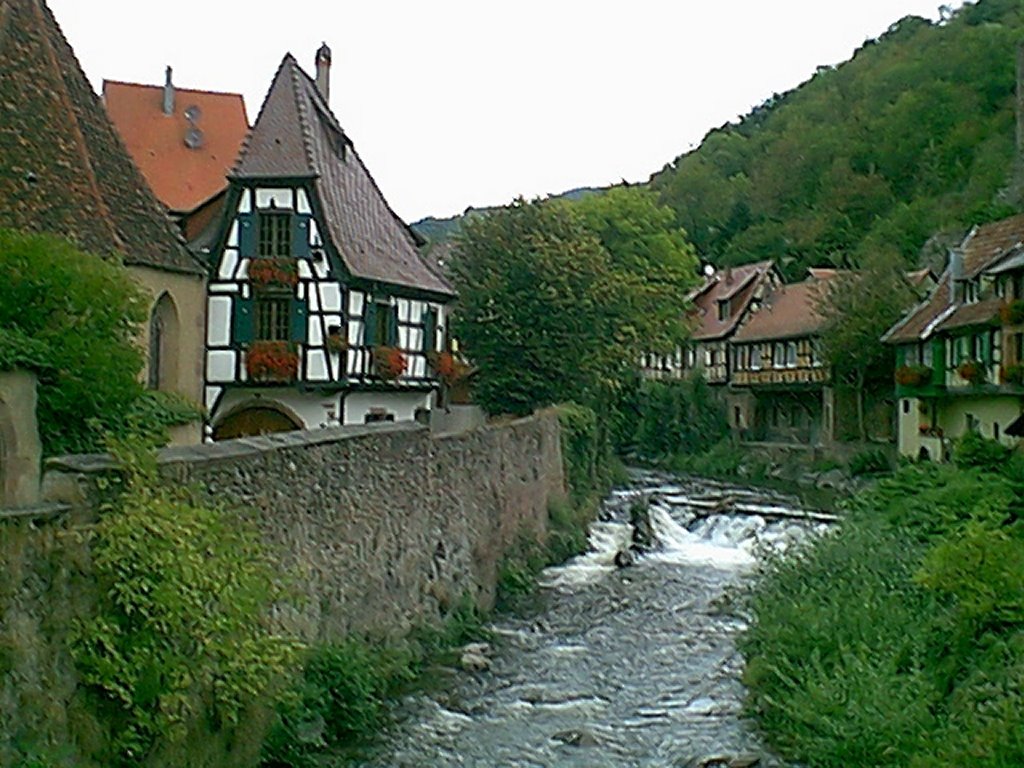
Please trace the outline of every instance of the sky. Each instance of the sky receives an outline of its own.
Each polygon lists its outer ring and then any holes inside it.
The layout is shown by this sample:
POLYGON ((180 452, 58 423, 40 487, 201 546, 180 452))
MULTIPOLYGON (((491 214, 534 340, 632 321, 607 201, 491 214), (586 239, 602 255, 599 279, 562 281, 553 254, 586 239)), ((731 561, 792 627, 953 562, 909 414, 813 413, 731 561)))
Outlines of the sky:
POLYGON ((314 53, 323 41, 332 47, 331 106, 394 210, 409 221, 550 194, 579 187, 643 181, 681 154, 697 146, 708 131, 740 116, 775 93, 789 90, 812 76, 818 66, 838 64, 905 15, 939 18, 936 0, 404 0, 47 0, 98 93, 105 79, 161 85, 168 64, 179 87, 242 93, 253 122, 282 57, 290 51, 308 72, 314 73, 314 53))

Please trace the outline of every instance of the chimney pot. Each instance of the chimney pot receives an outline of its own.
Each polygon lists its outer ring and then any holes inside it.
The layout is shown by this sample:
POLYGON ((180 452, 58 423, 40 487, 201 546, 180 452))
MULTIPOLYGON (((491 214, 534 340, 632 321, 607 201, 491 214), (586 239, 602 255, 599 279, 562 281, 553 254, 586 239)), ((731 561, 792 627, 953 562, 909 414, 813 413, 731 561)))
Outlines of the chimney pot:
POLYGON ((163 111, 165 115, 173 115, 175 104, 175 92, 172 80, 172 68, 167 65, 165 83, 163 91, 163 111))
POLYGON ((329 103, 330 81, 330 70, 332 59, 331 49, 324 42, 316 53, 316 84, 317 88, 325 102, 329 103))

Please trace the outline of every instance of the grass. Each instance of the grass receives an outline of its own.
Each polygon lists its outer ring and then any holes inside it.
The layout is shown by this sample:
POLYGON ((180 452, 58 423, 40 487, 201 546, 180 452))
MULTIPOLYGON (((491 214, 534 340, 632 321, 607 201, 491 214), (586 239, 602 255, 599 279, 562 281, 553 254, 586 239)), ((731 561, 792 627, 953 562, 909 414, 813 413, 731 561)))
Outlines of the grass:
POLYGON ((747 661, 748 708, 781 756, 812 768, 976 766, 980 768, 1007 768, 1024 764, 1024 709, 1019 705, 1024 676, 1024 473, 1019 458, 1011 461, 1004 452, 968 441, 959 466, 907 465, 852 500, 839 529, 764 567, 748 600, 753 620, 740 645, 747 661))

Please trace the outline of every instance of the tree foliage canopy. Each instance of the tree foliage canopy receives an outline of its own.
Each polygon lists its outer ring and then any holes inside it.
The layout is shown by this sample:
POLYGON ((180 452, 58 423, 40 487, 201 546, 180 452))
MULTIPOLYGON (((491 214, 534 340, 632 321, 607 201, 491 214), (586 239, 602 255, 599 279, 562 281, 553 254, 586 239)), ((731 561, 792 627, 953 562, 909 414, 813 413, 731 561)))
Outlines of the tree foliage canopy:
POLYGON ((102 450, 104 432, 123 433, 134 415, 143 413, 158 420, 158 426, 194 418, 198 411, 175 400, 169 410, 166 399, 154 393, 145 393, 138 380, 144 361, 137 339, 139 325, 146 317, 147 298, 123 267, 94 255, 80 252, 64 239, 0 229, 0 369, 26 368, 39 373, 38 421, 45 453, 51 454, 102 450))
POLYGON ((476 396, 489 412, 527 413, 539 406, 570 400, 589 403, 618 390, 635 369, 640 352, 671 349, 684 335, 684 312, 679 299, 693 279, 696 262, 682 234, 671 227, 671 213, 658 207, 651 193, 624 188, 608 196, 572 202, 515 202, 512 206, 468 221, 459 237, 451 269, 461 298, 453 328, 481 372, 476 396))
POLYGON ((914 16, 901 19, 877 40, 867 42, 850 60, 836 67, 822 67, 812 79, 788 93, 771 97, 741 120, 710 132, 699 148, 678 158, 651 180, 662 200, 673 208, 699 252, 721 266, 775 258, 790 279, 798 279, 807 267, 845 260, 858 266, 867 255, 880 252, 910 263, 933 233, 945 229, 959 230, 979 220, 990 220, 1011 211, 1014 200, 999 193, 1007 188, 1014 160, 1014 50, 1024 24, 1022 5, 1012 0, 979 0, 935 24, 914 16))

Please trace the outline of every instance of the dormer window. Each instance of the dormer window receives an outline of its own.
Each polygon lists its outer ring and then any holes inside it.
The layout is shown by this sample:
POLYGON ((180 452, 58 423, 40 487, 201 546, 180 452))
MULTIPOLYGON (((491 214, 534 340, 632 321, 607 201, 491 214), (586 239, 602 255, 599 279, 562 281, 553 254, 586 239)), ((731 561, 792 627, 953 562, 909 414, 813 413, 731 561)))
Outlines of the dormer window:
POLYGON ((965 285, 965 303, 974 303, 979 302, 981 290, 980 280, 977 278, 973 280, 967 281, 965 285))
POLYGON ((726 321, 731 314, 731 301, 728 299, 718 300, 718 320, 722 322, 726 321))

